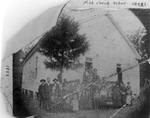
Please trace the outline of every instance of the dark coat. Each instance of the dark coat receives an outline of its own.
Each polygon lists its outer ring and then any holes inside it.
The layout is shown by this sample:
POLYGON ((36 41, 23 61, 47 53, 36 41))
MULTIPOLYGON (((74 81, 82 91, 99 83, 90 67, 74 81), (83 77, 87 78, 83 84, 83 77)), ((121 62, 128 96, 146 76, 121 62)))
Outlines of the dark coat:
POLYGON ((38 89, 39 97, 43 97, 44 99, 44 86, 46 86, 41 84, 38 89))
POLYGON ((55 84, 52 85, 53 89, 54 89, 54 87, 55 85, 55 90, 54 90, 53 91, 53 96, 58 97, 62 96, 61 95, 61 90, 59 84, 57 82, 56 87, 55 84))
POLYGON ((44 86, 44 90, 45 98, 51 98, 52 94, 52 84, 47 85, 49 84, 47 82, 44 86))

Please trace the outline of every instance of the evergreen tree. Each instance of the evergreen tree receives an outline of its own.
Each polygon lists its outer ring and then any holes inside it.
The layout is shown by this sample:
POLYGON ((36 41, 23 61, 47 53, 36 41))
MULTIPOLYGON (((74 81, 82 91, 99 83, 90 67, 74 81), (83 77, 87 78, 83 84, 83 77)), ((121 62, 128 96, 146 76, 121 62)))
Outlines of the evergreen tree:
POLYGON ((39 45, 40 46, 39 50, 41 53, 42 54, 49 58, 49 60, 45 60, 45 62, 44 62, 47 68, 52 68, 50 69, 60 71, 59 77, 59 81, 62 82, 62 74, 64 69, 71 69, 72 67, 72 65, 79 65, 76 67, 80 67, 81 65, 79 62, 77 63, 76 59, 87 52, 89 48, 89 42, 88 42, 86 37, 85 34, 79 34, 79 23, 74 21, 75 20, 68 16, 63 14, 60 18, 55 26, 42 37, 42 40, 39 45))

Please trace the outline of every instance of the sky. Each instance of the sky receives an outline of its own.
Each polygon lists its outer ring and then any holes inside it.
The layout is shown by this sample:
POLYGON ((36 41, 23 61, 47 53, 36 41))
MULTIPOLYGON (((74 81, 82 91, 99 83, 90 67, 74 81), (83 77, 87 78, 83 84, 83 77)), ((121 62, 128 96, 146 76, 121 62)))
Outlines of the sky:
POLYGON ((8 40, 9 39, 17 32, 26 24, 31 20, 39 15, 49 8, 52 7, 52 3, 55 5, 53 6, 59 5, 64 3, 68 0, 56 0, 56 4, 55 2, 50 2, 50 0, 13 0, 13 2, 9 1, 11 0, 6 0, 5 4, 4 2, 5 7, 3 9, 3 21, 4 39, 8 40))
MULTIPOLYGON (((0 0, 0 26, 3 26, 1 27, 0 28, 0 57, 2 61, 2 45, 5 46, 7 41, 16 33, 26 24, 33 19, 39 15, 43 12, 51 7, 55 7, 53 6, 64 4, 67 0, 30 0, 0 0)), ((0 109, 1 113, 0 117, 7 118, 13 118, 7 112, 6 106, 4 100, 3 95, 0 91, 0 109)), ((1 66, 1 62, 0 64, 1 66)))
POLYGON ((48 9, 54 6, 60 5, 65 3, 69 0, 55 0, 55 2, 53 2, 50 0, 12 0, 6 0, 2 2, 3 4, 1 9, 2 13, 1 12, 2 16, 1 20, 2 26, 2 36, 1 36, 3 40, 1 40, 3 45, 0 47, 4 46, 5 47, 7 41, 19 31, 24 26, 33 19, 40 15, 41 14, 48 9))

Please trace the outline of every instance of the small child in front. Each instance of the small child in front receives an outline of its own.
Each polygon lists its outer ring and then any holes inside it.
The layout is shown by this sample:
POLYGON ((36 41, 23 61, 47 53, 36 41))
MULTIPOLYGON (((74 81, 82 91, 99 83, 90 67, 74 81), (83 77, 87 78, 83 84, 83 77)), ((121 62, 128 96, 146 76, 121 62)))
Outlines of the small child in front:
POLYGON ((79 109, 79 104, 78 99, 76 93, 73 97, 73 99, 71 103, 72 108, 73 106, 73 110, 76 114, 79 109))

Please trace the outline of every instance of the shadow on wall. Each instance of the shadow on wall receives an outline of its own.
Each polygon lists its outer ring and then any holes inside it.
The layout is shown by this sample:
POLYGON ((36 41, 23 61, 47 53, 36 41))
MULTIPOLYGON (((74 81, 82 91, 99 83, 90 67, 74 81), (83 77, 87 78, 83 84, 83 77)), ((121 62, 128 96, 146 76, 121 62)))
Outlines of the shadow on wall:
POLYGON ((131 114, 131 118, 149 118, 150 112, 150 84, 140 95, 139 107, 131 114))
POLYGON ((20 117, 18 118, 23 117, 31 116, 30 115, 30 113, 28 109, 26 107, 25 109, 24 101, 21 96, 21 88, 22 78, 21 80, 22 76, 22 69, 21 62, 19 61, 21 56, 21 52, 22 54, 21 50, 17 52, 18 53, 13 54, 13 116, 20 117))

